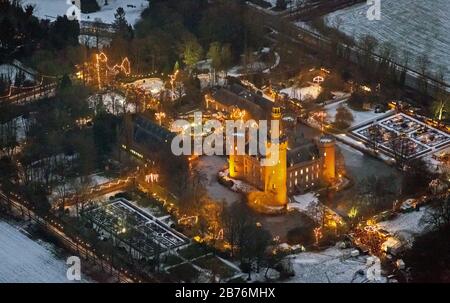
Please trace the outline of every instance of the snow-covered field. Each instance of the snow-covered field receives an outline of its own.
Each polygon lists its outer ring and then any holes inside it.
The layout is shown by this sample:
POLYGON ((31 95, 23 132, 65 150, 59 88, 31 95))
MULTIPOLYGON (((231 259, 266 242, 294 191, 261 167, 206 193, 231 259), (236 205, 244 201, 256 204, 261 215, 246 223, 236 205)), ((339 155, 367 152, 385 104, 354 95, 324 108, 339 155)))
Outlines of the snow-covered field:
POLYGON ((329 124, 335 121, 335 117, 338 107, 342 105, 346 108, 352 113, 354 120, 351 125, 352 127, 363 124, 382 117, 390 115, 391 113, 390 111, 385 113, 376 113, 372 110, 368 111, 356 111, 347 106, 345 99, 344 101, 336 102, 325 106, 325 110, 327 114, 326 120, 329 124))
MULTIPOLYGON (((67 283, 71 282, 66 278, 67 266, 64 261, 57 258, 50 249, 48 244, 37 242, 30 239, 21 231, 17 228, 0 220, 0 283, 67 283)), ((87 280, 82 281, 87 283, 87 280)))
POLYGON ((379 228, 386 230, 393 235, 401 238, 411 244, 411 243, 415 236, 419 235, 425 232, 429 226, 424 222, 422 221, 427 212, 428 207, 423 207, 418 211, 414 211, 409 213, 399 214, 399 216, 392 220, 378 223, 379 228))
MULTIPOLYGON (((67 181, 67 183, 60 185, 56 186, 53 190, 50 197, 54 199, 55 198, 60 198, 62 194, 63 195, 69 195, 75 192, 77 188, 81 186, 81 179, 79 176, 78 178, 67 181)), ((88 187, 93 188, 98 187, 104 184, 108 183, 112 181, 112 179, 106 177, 101 175, 95 174, 93 174, 86 177, 89 179, 88 187)))
POLYGON ((368 256, 363 256, 351 257, 350 254, 353 249, 340 249, 336 247, 332 247, 320 252, 304 252, 291 256, 292 265, 295 272, 295 276, 286 281, 290 283, 358 283, 369 282, 367 278, 367 270, 373 267, 366 264, 368 256))
POLYGON ((381 3, 381 21, 369 21, 366 15, 368 7, 365 3, 334 12, 327 16, 327 23, 333 26, 340 22, 339 29, 351 36, 358 37, 362 35, 369 34, 373 36, 381 42, 389 42, 396 46, 398 50, 398 57, 404 58, 403 51, 405 51, 411 56, 410 65, 417 66, 417 58, 423 54, 427 54, 432 64, 430 68, 436 71, 439 66, 447 67, 446 74, 446 79, 450 82, 450 71, 448 67, 450 40, 450 1, 446 0, 434 0, 430 1, 418 0, 383 0, 381 3))
MULTIPOLYGON (((112 24, 115 19, 114 15, 118 7, 121 7, 125 10, 127 22, 134 26, 139 19, 143 10, 148 7, 148 0, 108 0, 108 5, 104 5, 104 0, 99 0, 98 2, 101 8, 100 11, 88 14, 81 14, 81 21, 95 21, 99 18, 103 23, 112 24)), ((24 0, 23 5, 31 4, 36 6, 35 11, 35 15, 40 18, 53 20, 58 16, 65 15, 70 6, 68 5, 66 0, 24 0)))

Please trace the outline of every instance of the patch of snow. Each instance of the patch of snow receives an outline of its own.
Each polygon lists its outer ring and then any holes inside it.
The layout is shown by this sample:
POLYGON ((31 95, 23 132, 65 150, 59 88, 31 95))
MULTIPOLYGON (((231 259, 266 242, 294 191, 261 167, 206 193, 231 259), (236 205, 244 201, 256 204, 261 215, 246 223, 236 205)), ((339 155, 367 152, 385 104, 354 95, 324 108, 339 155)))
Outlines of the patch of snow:
POLYGON ((301 212, 307 212, 310 207, 319 203, 318 197, 317 197, 315 193, 311 192, 303 195, 301 195, 293 196, 293 202, 289 203, 287 207, 289 209, 287 210, 294 209, 295 209, 301 212))
POLYGON ((289 96, 289 98, 293 99, 297 99, 303 101, 310 100, 314 100, 318 97, 322 90, 322 88, 318 85, 312 85, 308 87, 297 88, 299 87, 291 87, 284 89, 279 92, 284 93, 289 96))
POLYGON ((364 35, 370 35, 376 38, 381 44, 387 42, 391 43, 397 49, 399 54, 407 53, 403 55, 398 56, 401 60, 407 56, 411 59, 409 65, 418 70, 419 62, 418 58, 423 54, 427 55, 431 63, 428 67, 434 74, 440 67, 444 67, 444 72, 446 80, 450 80, 450 70, 445 68, 448 64, 448 50, 450 47, 450 20, 448 12, 450 11, 450 1, 446 0, 435 0, 431 1, 415 0, 398 0, 394 1, 381 1, 382 20, 380 22, 372 21, 367 18, 367 4, 362 4, 353 6, 333 12, 326 17, 326 22, 332 26, 339 23, 339 29, 352 37, 360 37, 364 35))
POLYGON ((388 111, 384 113, 376 113, 372 110, 368 111, 356 111, 350 108, 347 104, 347 99, 342 101, 333 103, 325 106, 325 110, 327 115, 326 118, 326 122, 331 123, 335 121, 335 117, 338 109, 341 105, 352 113, 354 120, 351 124, 351 128, 352 127, 364 124, 390 114, 392 113, 392 111, 388 111))
POLYGON ((152 95, 156 95, 160 93, 164 88, 164 81, 159 78, 148 78, 144 79, 141 79, 127 85, 143 90, 146 93, 151 93, 152 95))
POLYGON ((359 283, 370 282, 367 276, 367 272, 371 267, 367 261, 367 256, 360 256, 352 257, 351 254, 352 249, 346 249, 342 250, 337 247, 332 247, 320 252, 304 252, 289 256, 296 275, 285 282, 291 283, 359 283))
MULTIPOLYGON (((108 0, 108 5, 104 5, 104 0, 98 1, 101 9, 100 11, 88 14, 81 14, 81 21, 94 21, 99 20, 104 23, 108 24, 112 24, 115 19, 114 15, 119 7, 123 8, 125 12, 125 17, 128 23, 134 26, 140 18, 143 10, 148 7, 148 0, 108 0)), ((34 14, 41 19, 49 19, 53 21, 58 16, 62 16, 66 14, 70 6, 68 5, 66 0, 24 0, 23 5, 31 4, 36 6, 34 14)))
POLYGON ((136 108, 135 109, 135 104, 131 103, 126 103, 126 98, 122 95, 118 93, 114 92, 106 92, 108 93, 92 95, 88 99, 88 101, 90 108, 97 109, 97 105, 103 104, 104 109, 108 112, 114 114, 121 114, 127 112, 135 112, 136 108))
MULTIPOLYGON (((43 243, 39 243, 29 238, 21 231, 17 228, 5 222, 0 221, 0 283, 70 283, 66 276, 67 266, 63 260, 57 259, 51 250, 43 243)), ((89 282, 83 278, 82 282, 89 282)))
POLYGON ((428 207, 423 207, 418 211, 411 211, 413 212, 399 214, 395 219, 388 221, 379 222, 378 226, 393 235, 401 238, 410 244, 411 244, 415 236, 419 235, 425 232, 428 228, 430 227, 421 220, 427 212, 428 207))
MULTIPOLYGON (((9 64, 1 64, 0 67, 0 78, 8 80, 14 85, 14 83, 16 76, 21 70, 17 67, 13 65, 9 64)), ((26 72, 24 72, 25 80, 30 81, 35 81, 34 77, 30 74, 26 72)))
MULTIPOLYGON (((61 184, 55 187, 52 192, 51 195, 52 198, 58 198, 62 195, 69 195, 75 192, 75 190, 81 183, 81 177, 78 177, 78 178, 67 181, 65 184, 61 184)), ((89 181, 88 186, 91 188, 97 187, 112 181, 112 179, 97 174, 93 174, 88 176, 87 177, 89 181)))

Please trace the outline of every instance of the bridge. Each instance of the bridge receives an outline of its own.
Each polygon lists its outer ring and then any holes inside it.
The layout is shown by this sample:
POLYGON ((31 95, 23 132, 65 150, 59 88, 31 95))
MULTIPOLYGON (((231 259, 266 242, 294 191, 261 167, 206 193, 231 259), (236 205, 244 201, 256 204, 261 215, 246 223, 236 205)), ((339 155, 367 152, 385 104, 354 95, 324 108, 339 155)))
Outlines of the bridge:
POLYGON ((41 84, 37 86, 29 88, 23 87, 25 88, 20 88, 16 89, 10 88, 9 94, 0 98, 0 105, 12 104, 17 105, 23 105, 27 104, 47 98, 55 96, 56 92, 57 84, 56 82, 52 82, 47 84, 41 84), (13 90, 18 90, 19 92, 13 94, 13 90))

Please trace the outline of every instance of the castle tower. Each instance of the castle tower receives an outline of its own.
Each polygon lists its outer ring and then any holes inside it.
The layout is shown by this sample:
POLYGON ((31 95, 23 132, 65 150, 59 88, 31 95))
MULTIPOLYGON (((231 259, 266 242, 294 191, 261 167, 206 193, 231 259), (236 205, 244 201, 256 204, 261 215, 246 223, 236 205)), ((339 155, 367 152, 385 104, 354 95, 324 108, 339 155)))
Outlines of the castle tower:
POLYGON ((331 182, 335 179, 336 173, 335 162, 336 164, 335 147, 335 141, 333 138, 324 136, 319 140, 318 144, 321 156, 323 160, 322 175, 325 182, 331 182))
MULTIPOLYGON (((272 166, 268 166, 264 167, 264 192, 273 194, 275 198, 275 201, 272 201, 278 206, 282 206, 286 205, 287 201, 287 147, 288 143, 283 133, 281 125, 281 109, 278 107, 274 107, 272 110, 272 114, 271 116, 273 120, 280 120, 280 139, 278 144, 279 154, 279 159, 277 163, 272 166)), ((268 141, 268 146, 270 143, 268 141)))

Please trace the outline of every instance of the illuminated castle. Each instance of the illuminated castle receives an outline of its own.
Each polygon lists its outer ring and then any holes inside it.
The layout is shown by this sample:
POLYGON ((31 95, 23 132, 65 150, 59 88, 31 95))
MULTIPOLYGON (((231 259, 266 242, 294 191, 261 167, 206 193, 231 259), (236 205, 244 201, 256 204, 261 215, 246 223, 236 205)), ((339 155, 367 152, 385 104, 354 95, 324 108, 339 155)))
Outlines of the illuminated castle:
MULTIPOLYGON (((245 155, 229 155, 229 174, 231 178, 242 180, 254 186, 259 191, 248 194, 249 204, 263 212, 276 212, 284 208, 288 201, 288 196, 302 193, 321 185, 333 183, 335 176, 335 140, 326 136, 316 140, 306 140, 302 134, 302 128, 297 128, 290 132, 284 130, 281 121, 282 117, 281 110, 275 103, 236 84, 232 84, 228 87, 219 89, 205 96, 205 107, 210 110, 223 113, 231 119, 253 120, 271 119, 280 121, 280 140, 278 144, 279 160, 274 166, 261 166, 261 156, 245 155)), ((265 146, 270 147, 269 139, 265 146)))
MULTIPOLYGON (((281 131, 280 140, 278 144, 279 156, 279 160, 274 166, 262 166, 260 161, 261 157, 246 155, 229 155, 229 174, 231 178, 240 179, 252 185, 257 188, 259 192, 250 193, 248 197, 250 204, 259 210, 266 212, 275 212, 285 208, 288 201, 288 196, 302 193, 324 184, 329 184, 333 182, 335 178, 335 143, 334 139, 327 137, 323 137, 318 140, 305 140, 302 135, 289 137, 281 131)), ((281 120, 281 111, 279 107, 272 108, 272 119, 281 120)), ((298 130, 294 133, 298 134, 298 130)))

